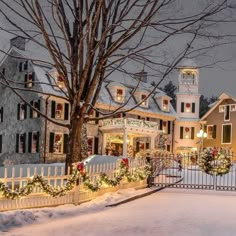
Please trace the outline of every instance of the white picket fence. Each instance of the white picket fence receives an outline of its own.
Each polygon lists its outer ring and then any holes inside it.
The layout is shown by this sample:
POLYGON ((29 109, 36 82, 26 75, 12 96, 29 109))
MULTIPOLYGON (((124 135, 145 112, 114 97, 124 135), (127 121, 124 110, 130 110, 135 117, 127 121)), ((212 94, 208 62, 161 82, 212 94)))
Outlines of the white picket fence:
MULTIPOLYGON (((12 200, 4 197, 0 191, 0 211, 4 211, 16 209, 30 208, 41 207, 54 206, 66 204, 72 204, 77 205, 84 202, 89 201, 107 192, 113 192, 119 189, 132 188, 141 188, 146 187, 146 180, 142 181, 130 183, 122 181, 119 185, 115 187, 111 187, 103 188, 96 192, 93 192, 84 187, 83 184, 77 185, 70 191, 64 196, 60 197, 53 197, 43 192, 43 190, 36 186, 33 191, 30 195, 17 199, 12 200)), ((65 171, 64 166, 48 166, 44 166, 12 167, 4 168, 0 169, 0 181, 4 183, 12 189, 12 190, 20 188, 26 184, 29 179, 36 175, 41 175, 51 186, 56 187, 61 187, 65 185, 66 180, 69 176, 64 175, 65 171)), ((114 178, 115 174, 115 170, 119 167, 119 163, 106 163, 102 164, 87 165, 85 169, 89 176, 91 181, 94 183, 97 179, 100 173, 103 172, 107 174, 110 178, 114 178)), ((129 164, 129 169, 131 172, 133 168, 142 167, 146 164, 144 162, 131 161, 129 164)))

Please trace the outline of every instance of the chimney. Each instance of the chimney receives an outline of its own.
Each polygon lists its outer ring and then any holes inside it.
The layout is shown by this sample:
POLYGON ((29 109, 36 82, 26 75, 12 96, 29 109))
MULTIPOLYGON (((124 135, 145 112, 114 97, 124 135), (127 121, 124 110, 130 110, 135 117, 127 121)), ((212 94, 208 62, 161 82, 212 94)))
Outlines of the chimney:
POLYGON ((11 39, 10 40, 10 45, 11 47, 15 47, 21 50, 25 51, 25 43, 26 39, 22 37, 18 36, 16 37, 15 37, 11 39))

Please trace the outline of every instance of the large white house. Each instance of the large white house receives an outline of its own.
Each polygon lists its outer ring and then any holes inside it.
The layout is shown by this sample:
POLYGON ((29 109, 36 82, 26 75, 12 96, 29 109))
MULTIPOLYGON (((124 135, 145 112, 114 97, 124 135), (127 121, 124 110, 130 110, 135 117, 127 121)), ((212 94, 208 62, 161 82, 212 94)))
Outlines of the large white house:
MULTIPOLYGON (((199 72, 196 65, 190 60, 185 60, 179 68, 179 76, 178 81, 179 87, 177 95, 177 110, 175 111, 170 102, 171 98, 162 91, 158 89, 135 109, 129 112, 97 122, 93 121, 87 124, 88 132, 88 142, 89 154, 102 154, 132 156, 142 150, 163 148, 171 152, 196 149, 198 145, 196 135, 199 130, 199 95, 198 90, 199 72)), ((26 104, 8 87, 0 86, 0 164, 9 159, 14 163, 31 163, 64 161, 67 150, 68 129, 58 126, 39 115, 26 104)), ((33 54, 36 59, 38 54, 30 49, 23 38, 18 37, 11 39, 11 46, 8 55, 3 58, 0 65, 1 72, 18 86, 32 91, 31 92, 23 91, 22 94, 28 102, 53 119, 68 124, 70 108, 66 98, 59 98, 63 92, 56 87, 63 87, 62 80, 55 70, 31 60, 33 54)), ((119 83, 112 75, 104 82, 95 107, 105 112, 114 110, 120 105, 132 94, 131 98, 125 108, 129 108, 146 98, 153 87, 148 81, 148 74, 140 68, 134 77, 130 77, 119 83), (135 89, 139 82, 138 89, 135 89)), ((93 116, 99 115, 94 112, 93 116)))

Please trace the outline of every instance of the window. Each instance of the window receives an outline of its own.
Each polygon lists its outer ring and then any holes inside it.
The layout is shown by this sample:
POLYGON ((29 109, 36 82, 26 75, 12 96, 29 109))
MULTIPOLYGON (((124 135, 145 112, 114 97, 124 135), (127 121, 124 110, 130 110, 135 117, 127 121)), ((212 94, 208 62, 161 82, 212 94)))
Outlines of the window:
POLYGON ((68 120, 69 118, 69 105, 68 103, 64 103, 53 101, 51 103, 51 118, 60 119, 68 120))
POLYGON ((28 152, 31 153, 35 153, 39 152, 39 132, 30 132, 28 135, 28 152))
POLYGON ((230 119, 230 106, 228 105, 225 106, 224 117, 224 121, 229 121, 230 119))
POLYGON ((225 144, 230 144, 231 142, 231 135, 232 131, 231 133, 232 125, 230 124, 223 124, 222 127, 222 143, 225 144))
POLYGON ((31 73, 29 73, 25 74, 25 88, 32 88, 34 85, 35 77, 35 73, 33 72, 31 73))
POLYGON ((225 111, 225 106, 224 105, 220 105, 219 108, 219 112, 221 113, 225 111))
POLYGON ((19 153, 25 153, 26 143, 26 133, 19 133, 21 134, 16 134, 16 152, 19 153))
POLYGON ((119 102, 123 102, 124 98, 124 90, 122 89, 116 89, 116 101, 119 102))
MULTIPOLYGON (((147 99, 141 103, 141 106, 143 106, 147 107, 148 105, 148 99, 147 99)), ((147 96, 146 94, 141 94, 141 101, 145 99, 147 96)))
POLYGON ((236 104, 232 104, 231 106, 230 104, 230 111, 233 111, 231 112, 236 111, 236 104))
POLYGON ((186 103, 182 102, 181 105, 181 112, 184 113, 184 112, 188 113, 192 112, 190 113, 195 113, 195 103, 186 103))
POLYGON ((184 71, 182 75, 183 81, 182 79, 183 83, 184 84, 194 84, 195 74, 191 71, 184 71))
POLYGON ((194 127, 180 127, 180 139, 194 139, 194 127))
POLYGON ((212 139, 216 138, 216 125, 207 125, 207 137, 208 139, 212 139))
POLYGON ((169 110, 169 100, 165 99, 163 101, 163 107, 162 105, 163 109, 164 110, 169 110))
POLYGON ((18 104, 17 113, 17 119, 19 120, 23 120, 27 118, 27 105, 24 103, 20 103, 18 104))
POLYGON ((28 70, 28 61, 24 61, 26 62, 20 62, 19 65, 19 72, 26 71, 28 70))
POLYGON ((89 137, 87 138, 88 152, 88 156, 93 154, 93 151, 94 141, 93 137, 89 137))
POLYGON ((68 141, 68 134, 56 133, 50 133, 49 148, 49 152, 51 153, 60 154, 67 153, 68 141))
MULTIPOLYGON (((40 112, 40 100, 34 100, 30 102, 31 106, 39 110, 40 112)), ((40 116, 40 114, 36 111, 31 108, 30 109, 30 118, 36 118, 40 116)))
POLYGON ((0 112, 0 122, 3 122, 3 107, 1 107, 0 112))
POLYGON ((57 81, 56 82, 59 88, 64 88, 65 87, 64 80, 62 76, 58 75, 57 77, 57 81))

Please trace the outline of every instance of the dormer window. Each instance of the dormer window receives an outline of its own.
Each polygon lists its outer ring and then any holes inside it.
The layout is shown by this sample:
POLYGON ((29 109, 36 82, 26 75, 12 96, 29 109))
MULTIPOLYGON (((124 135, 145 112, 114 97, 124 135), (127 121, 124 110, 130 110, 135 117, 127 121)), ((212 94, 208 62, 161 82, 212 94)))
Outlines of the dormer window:
POLYGON ((34 86, 34 82, 35 76, 34 72, 30 73, 25 74, 25 88, 30 88, 34 86))
POLYGON ((169 100, 165 99, 163 101, 163 106, 162 104, 163 110, 168 111, 169 109, 169 100))
POLYGON ((193 71, 184 71, 182 75, 182 78, 183 84, 194 84, 195 74, 194 75, 193 71))
POLYGON ((56 105, 55 114, 55 118, 58 119, 62 119, 63 117, 63 104, 61 103, 57 103, 56 105))
POLYGON ((64 80, 62 76, 58 75, 57 77, 57 81, 56 82, 59 88, 64 88, 65 87, 64 80))
POLYGON ((141 101, 145 99, 147 100, 143 101, 141 104, 141 106, 147 107, 148 105, 148 99, 145 98, 147 98, 147 95, 145 94, 141 94, 141 101))
POLYGON ((186 112, 188 112, 188 114, 191 110, 191 104, 190 103, 187 103, 185 104, 186 108, 186 112))
POLYGON ((119 88, 120 89, 116 89, 116 101, 119 102, 123 102, 124 98, 124 90, 119 88))

